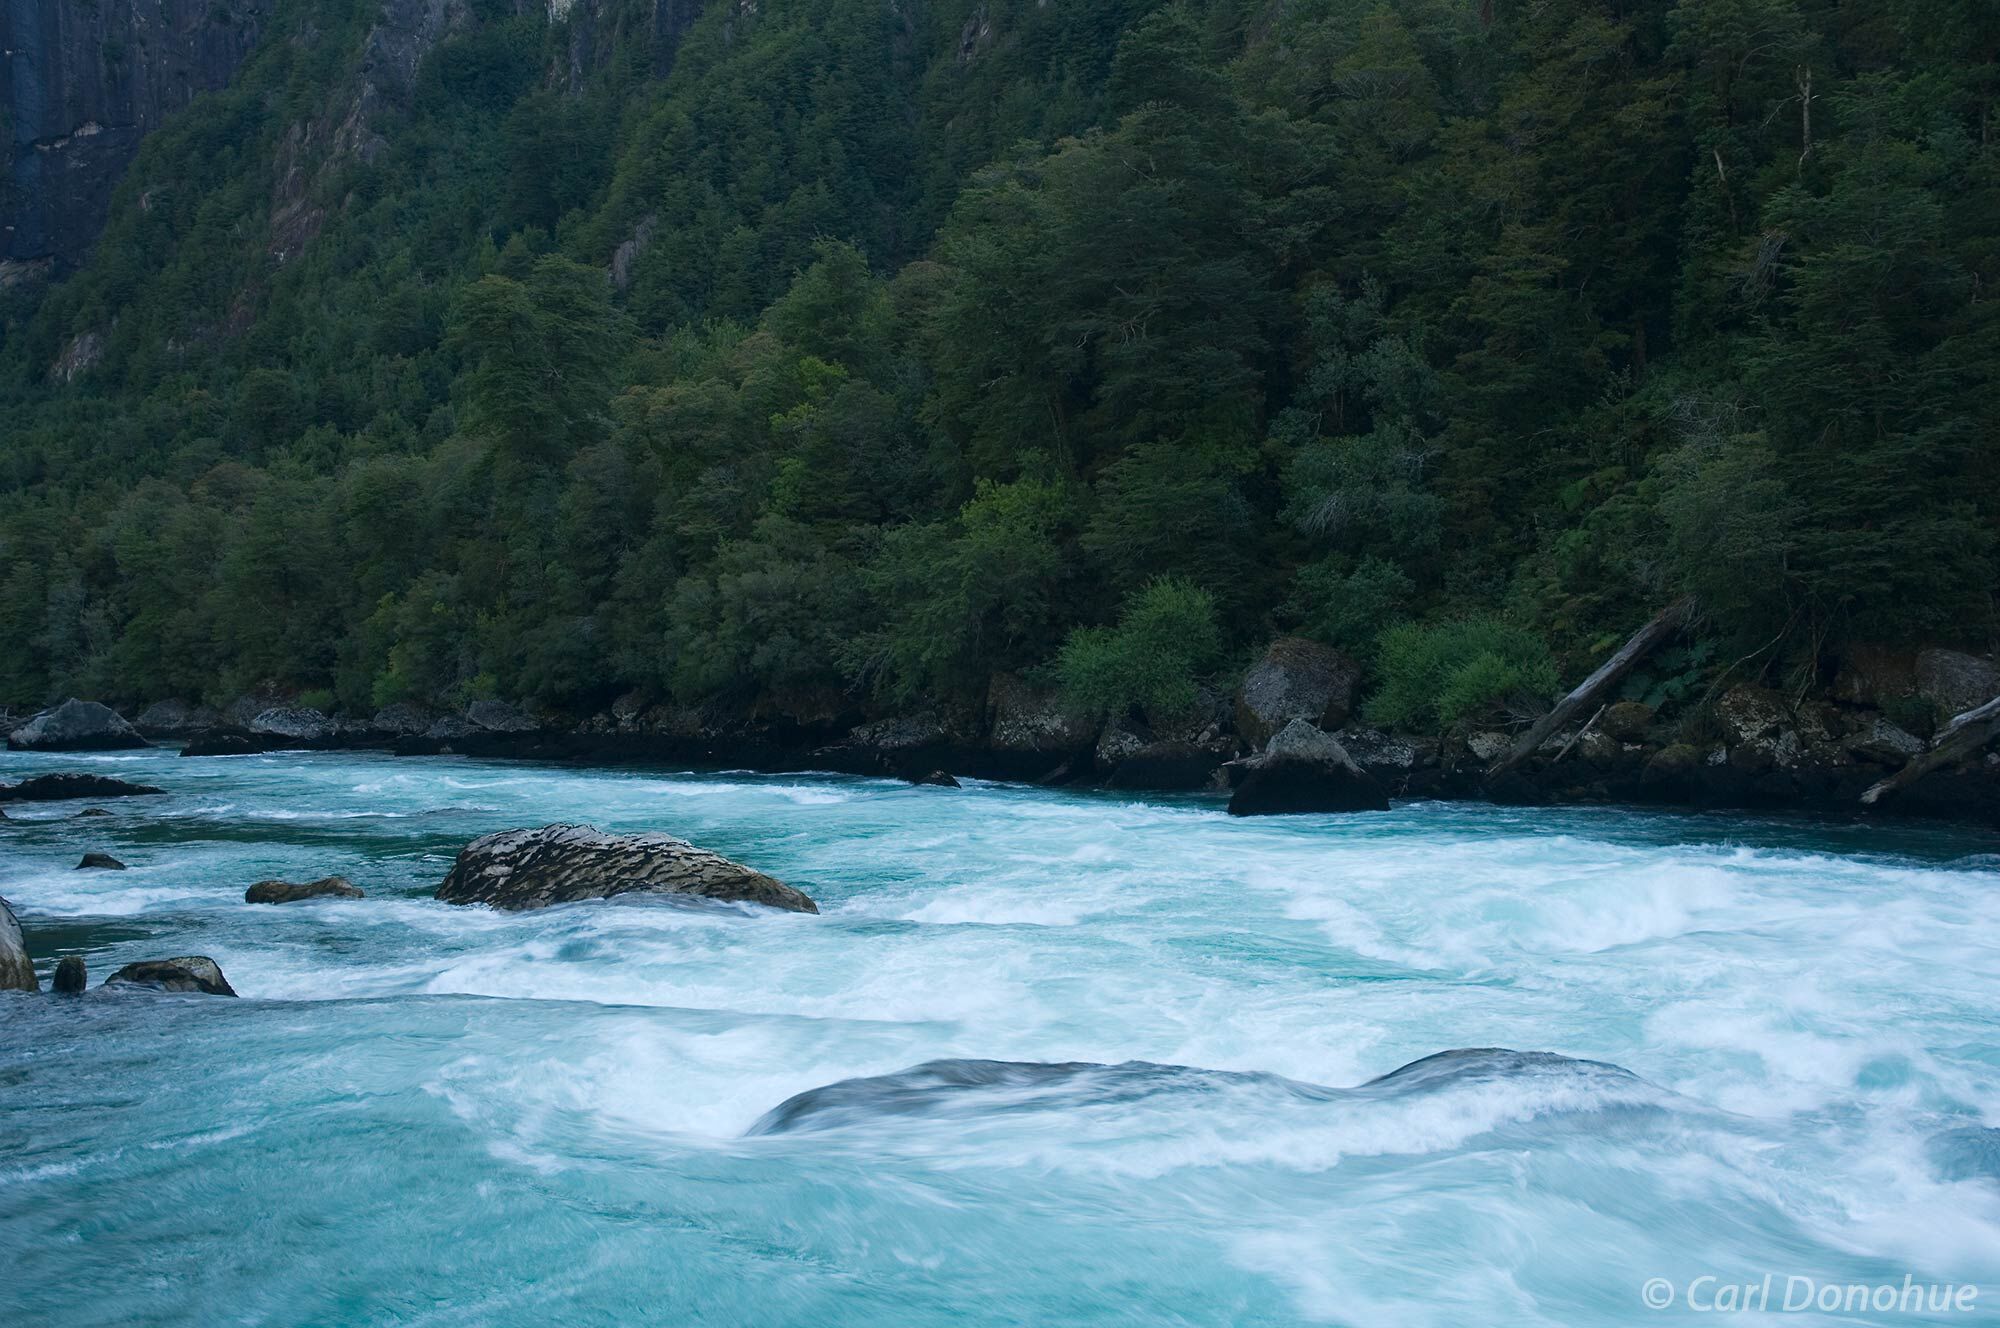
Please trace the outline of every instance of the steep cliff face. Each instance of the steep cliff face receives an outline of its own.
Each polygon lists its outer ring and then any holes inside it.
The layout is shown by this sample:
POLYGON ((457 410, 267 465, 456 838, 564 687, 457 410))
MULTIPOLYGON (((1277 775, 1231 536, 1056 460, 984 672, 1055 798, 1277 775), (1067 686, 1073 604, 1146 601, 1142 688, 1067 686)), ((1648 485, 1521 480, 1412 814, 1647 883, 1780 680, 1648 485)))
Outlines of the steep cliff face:
POLYGON ((224 86, 259 38, 273 0, 0 0, 0 109, 10 156, 4 186, 0 186, 0 263, 52 260, 60 270, 79 265, 103 226, 112 193, 144 134, 200 93, 224 86))

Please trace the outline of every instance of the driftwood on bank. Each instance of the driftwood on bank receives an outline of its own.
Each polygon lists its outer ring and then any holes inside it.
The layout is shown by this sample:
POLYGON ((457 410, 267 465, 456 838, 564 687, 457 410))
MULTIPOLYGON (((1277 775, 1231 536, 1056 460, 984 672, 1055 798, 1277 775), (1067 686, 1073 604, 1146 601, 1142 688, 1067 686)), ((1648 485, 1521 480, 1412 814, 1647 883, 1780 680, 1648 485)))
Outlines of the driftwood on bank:
POLYGON ((1901 770, 1871 786, 1860 796, 1862 804, 1873 805, 1884 796, 1910 785, 1936 769, 1964 760, 2000 737, 2000 696, 1957 715, 1935 736, 1927 749, 1910 760, 1901 770))
POLYGON ((1489 767, 1488 777, 1497 776, 1514 768, 1529 757, 1566 722, 1587 709, 1627 675, 1635 665, 1679 631, 1692 611, 1694 600, 1684 596, 1656 615, 1575 689, 1562 699, 1489 767))

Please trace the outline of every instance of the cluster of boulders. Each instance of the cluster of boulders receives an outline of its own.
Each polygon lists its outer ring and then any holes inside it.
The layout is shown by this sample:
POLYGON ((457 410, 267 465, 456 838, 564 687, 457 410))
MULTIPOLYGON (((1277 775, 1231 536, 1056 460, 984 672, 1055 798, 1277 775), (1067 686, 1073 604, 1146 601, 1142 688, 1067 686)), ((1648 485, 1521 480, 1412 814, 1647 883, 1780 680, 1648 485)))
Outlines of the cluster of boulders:
MULTIPOLYGON (((661 833, 606 833, 588 825, 559 824, 499 832, 476 839, 461 851, 434 897, 450 904, 482 904, 505 911, 527 911, 559 904, 634 895, 661 896, 758 905, 789 912, 818 913, 817 903, 804 892, 714 852, 661 833)), ((181 956, 126 964, 108 976, 103 987, 237 996, 218 964, 207 956, 181 956)), ((0 898, 0 990, 39 991, 39 982, 18 920, 6 901, 0 898)), ((246 891, 246 903, 279 904, 322 898, 363 898, 364 892, 343 876, 329 876, 301 884, 275 879, 257 882, 246 891)), ((84 958, 69 954, 58 961, 51 986, 60 994, 81 993, 88 984, 84 958)), ((123 866, 112 860, 92 863, 93 853, 82 866, 123 866)))
MULTIPOLYGON (((236 996, 216 961, 204 956, 184 956, 172 958, 142 961, 123 966, 108 977, 102 985, 113 988, 143 988, 164 991, 236 996)), ((6 901, 0 898, 0 991, 39 992, 39 982, 18 920, 6 901)), ((52 989, 59 994, 80 994, 88 984, 84 958, 71 954, 59 960, 52 978, 52 989)))
MULTIPOLYGON (((339 748, 610 761, 637 759, 890 775, 921 785, 949 787, 964 777, 1103 785, 1128 791, 1230 791, 1234 810, 1333 810, 1379 802, 1350 766, 1388 797, 1483 797, 1510 803, 1629 801, 1723 807, 1850 806, 1871 783, 1922 754, 1936 725, 2000 693, 2000 666, 1991 659, 1943 649, 1852 651, 1838 674, 1800 695, 1744 683, 1664 718, 1637 700, 1618 700, 1575 716, 1524 757, 1520 730, 1478 730, 1446 737, 1382 733, 1354 721, 1363 669, 1343 652, 1302 638, 1279 638, 1252 661, 1232 695, 1205 691, 1187 714, 1097 716, 1067 706, 1057 690, 1012 673, 993 676, 982 708, 869 717, 838 696, 812 697, 782 714, 747 715, 621 696, 605 711, 584 717, 540 714, 498 700, 479 701, 452 715, 397 703, 363 718, 335 717, 276 694, 250 695, 219 709, 170 701, 149 706, 129 725, 106 707, 73 699, 14 728, 9 745, 39 750, 179 739, 187 756, 339 748)), ((1890 809, 1999 819, 2000 762, 1983 753, 1896 795, 1890 809)), ((42 797, 31 780, 0 797, 42 797)))

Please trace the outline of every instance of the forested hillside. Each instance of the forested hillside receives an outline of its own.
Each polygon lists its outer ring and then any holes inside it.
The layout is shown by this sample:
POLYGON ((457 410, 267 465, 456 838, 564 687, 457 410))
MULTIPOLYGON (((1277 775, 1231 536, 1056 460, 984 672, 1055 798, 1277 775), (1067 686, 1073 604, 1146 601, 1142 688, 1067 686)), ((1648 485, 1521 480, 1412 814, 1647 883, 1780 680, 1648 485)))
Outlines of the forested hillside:
POLYGON ((1090 706, 1173 711, 1280 631, 1336 643, 1375 669, 1375 716, 1394 724, 1452 723, 1517 693, 1547 694, 1678 593, 1700 597, 1696 632, 1643 681, 1668 700, 1729 669, 1805 685, 1852 643, 1993 644, 2000 486, 2000 9, 1976 0, 714 0, 698 18, 642 0, 540 5, 278 0, 238 77, 146 140, 89 264, 60 282, 0 290, 0 700, 218 698, 271 683, 350 709, 495 696, 586 710, 625 692, 808 718, 868 705, 975 704, 995 670, 1045 671, 1090 706))

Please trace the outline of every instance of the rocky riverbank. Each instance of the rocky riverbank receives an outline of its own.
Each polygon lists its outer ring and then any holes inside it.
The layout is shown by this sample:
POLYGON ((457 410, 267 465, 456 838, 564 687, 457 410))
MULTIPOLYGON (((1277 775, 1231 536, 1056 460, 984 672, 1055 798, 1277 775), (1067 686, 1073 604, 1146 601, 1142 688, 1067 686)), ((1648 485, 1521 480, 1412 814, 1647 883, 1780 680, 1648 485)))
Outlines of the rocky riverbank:
MULTIPOLYGON (((1860 795, 1925 751, 1929 737, 1953 716, 2000 694, 2000 664, 1989 658, 1942 650, 1857 655, 1814 692, 1802 697, 1755 685, 1736 685, 1678 713, 1661 713, 1638 701, 1615 701, 1544 741, 1534 755, 1496 778, 1488 770, 1519 734, 1499 727, 1445 736, 1386 733, 1357 722, 1353 710, 1360 670, 1337 651, 1295 638, 1273 642, 1231 695, 1209 694, 1196 715, 1153 727, 1135 715, 1106 722, 1066 708, 1057 695, 1012 675, 996 675, 980 713, 843 713, 742 715, 622 697, 598 714, 544 712, 486 700, 453 714, 396 704, 364 717, 326 714, 279 695, 246 697, 219 709, 165 701, 133 712, 129 727, 150 742, 182 744, 185 756, 347 749, 601 763, 657 762, 777 771, 815 769, 932 781, 939 774, 1150 791, 1228 790, 1253 780, 1256 803, 1270 810, 1342 810, 1374 805, 1373 795, 1321 798, 1287 784, 1293 778, 1326 786, 1326 770, 1349 763, 1391 798, 1480 798, 1520 805, 1598 803, 1939 817, 2000 825, 2000 754, 1989 745, 1866 808, 1860 795), (1290 725, 1294 746, 1316 731, 1334 742, 1315 764, 1273 757, 1266 749, 1290 725)), ((122 739, 126 719, 96 706, 88 710, 122 739)), ((24 715, 10 728, 40 736, 51 726, 24 715)), ((79 744, 102 749, 110 739, 79 728, 79 744)))

